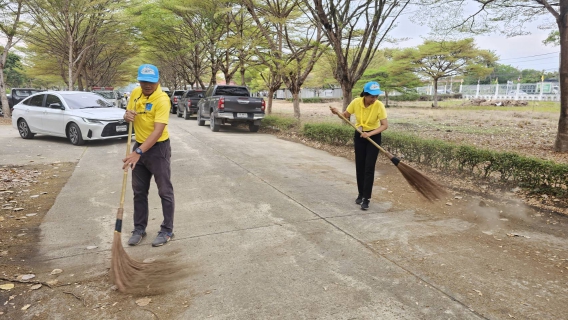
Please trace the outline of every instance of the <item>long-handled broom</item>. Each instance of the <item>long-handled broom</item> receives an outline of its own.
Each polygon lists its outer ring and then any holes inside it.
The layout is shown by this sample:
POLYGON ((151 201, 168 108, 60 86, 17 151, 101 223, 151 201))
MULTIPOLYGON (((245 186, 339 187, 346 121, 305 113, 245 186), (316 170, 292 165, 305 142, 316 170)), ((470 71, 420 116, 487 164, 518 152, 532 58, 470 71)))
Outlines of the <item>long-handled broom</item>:
MULTIPOLYGON (((122 292, 131 291, 135 289, 147 289, 157 290, 164 289, 173 279, 172 275, 179 270, 179 266, 175 263, 169 262, 156 262, 149 263, 139 262, 129 257, 122 245, 121 238, 122 221, 124 209, 124 203, 128 172, 128 167, 123 172, 123 179, 121 196, 120 201, 120 207, 118 208, 113 241, 110 274, 112 280, 118 290, 122 292)), ((132 124, 130 121, 128 131, 126 156, 131 150, 132 124)))
MULTIPOLYGON (((396 157, 387 151, 371 139, 368 136, 366 139, 369 141, 387 156, 398 169, 403 176, 412 187, 430 201, 440 199, 448 193, 441 186, 417 170, 402 162, 396 157)), ((362 134, 361 130, 358 128, 341 114, 341 112, 336 113, 346 122, 361 134, 362 134)), ((331 105, 329 109, 332 109, 331 105)))

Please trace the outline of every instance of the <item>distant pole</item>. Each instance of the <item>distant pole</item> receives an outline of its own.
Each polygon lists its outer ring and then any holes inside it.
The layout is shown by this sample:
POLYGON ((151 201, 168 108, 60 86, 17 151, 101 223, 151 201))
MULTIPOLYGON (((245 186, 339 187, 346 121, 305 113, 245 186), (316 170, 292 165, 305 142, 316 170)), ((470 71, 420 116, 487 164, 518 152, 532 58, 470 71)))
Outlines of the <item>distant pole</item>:
POLYGON ((476 92, 476 96, 474 97, 478 98, 480 89, 480 79, 478 79, 476 92))
POLYGON ((543 101, 542 100, 544 88, 544 73, 541 77, 541 85, 540 89, 539 100, 543 101))
POLYGON ((499 86, 498 79, 497 77, 496 82, 495 97, 495 99, 497 99, 499 90, 499 86))

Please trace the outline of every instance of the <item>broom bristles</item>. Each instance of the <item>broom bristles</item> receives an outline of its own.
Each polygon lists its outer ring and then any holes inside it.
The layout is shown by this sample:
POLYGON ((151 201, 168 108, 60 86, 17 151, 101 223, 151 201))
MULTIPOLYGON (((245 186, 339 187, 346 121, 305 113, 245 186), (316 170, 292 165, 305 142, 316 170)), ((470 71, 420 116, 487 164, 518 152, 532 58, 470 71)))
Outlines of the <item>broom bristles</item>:
POLYGON ((139 262, 129 257, 121 244, 121 232, 114 232, 112 251, 110 274, 112 282, 114 283, 119 291, 124 292, 146 294, 152 293, 153 294, 159 293, 171 287, 175 281, 178 281, 183 275, 179 272, 183 269, 178 262, 170 261, 154 261, 150 263, 139 262))
POLYGON ((417 170, 409 166, 402 162, 397 163, 397 167, 403 176, 412 187, 430 201, 438 200, 447 195, 447 191, 435 182, 417 170))

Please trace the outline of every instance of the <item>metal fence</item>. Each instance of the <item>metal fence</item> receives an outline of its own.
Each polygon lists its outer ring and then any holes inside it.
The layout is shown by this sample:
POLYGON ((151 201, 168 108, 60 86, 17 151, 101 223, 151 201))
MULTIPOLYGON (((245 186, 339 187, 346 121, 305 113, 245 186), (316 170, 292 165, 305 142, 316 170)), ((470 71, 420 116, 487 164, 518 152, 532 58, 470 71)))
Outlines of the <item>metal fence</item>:
MULTIPOLYGON (((541 83, 493 84, 461 85, 449 86, 451 85, 438 85, 438 94, 450 94, 461 93, 464 99, 512 100, 530 100, 553 101, 560 101, 559 84, 554 82, 539 82, 541 83)), ((343 99, 343 93, 341 88, 325 89, 302 88, 300 92, 300 99, 314 98, 343 99)), ((275 99, 292 99, 292 95, 288 89, 280 89, 275 92, 275 99)), ((416 88, 417 93, 425 95, 433 95, 433 86, 430 85, 416 88)), ((401 95, 397 92, 391 92, 390 96, 401 95)))

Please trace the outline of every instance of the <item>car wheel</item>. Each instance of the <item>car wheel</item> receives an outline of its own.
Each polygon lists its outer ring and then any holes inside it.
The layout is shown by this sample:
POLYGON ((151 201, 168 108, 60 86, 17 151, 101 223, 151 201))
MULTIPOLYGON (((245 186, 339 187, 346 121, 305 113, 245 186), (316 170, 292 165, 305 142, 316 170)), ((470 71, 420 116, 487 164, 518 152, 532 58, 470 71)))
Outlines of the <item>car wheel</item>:
POLYGON ((27 123, 24 119, 20 119, 17 124, 18 124, 18 129, 20 136, 24 139, 31 139, 33 138, 35 134, 31 132, 31 131, 27 123))
POLYGON ((190 116, 186 108, 184 108, 183 117, 185 120, 189 120, 190 116))
POLYGON ((214 113, 211 113, 210 120, 210 127, 213 132, 218 132, 220 128, 220 125, 216 123, 215 118, 213 114, 214 113))
POLYGON ((83 140, 81 131, 77 124, 73 123, 71 123, 68 128, 68 130, 67 135, 70 141, 73 145, 82 145, 84 144, 84 140, 83 140))
POLYGON ((205 121, 203 120, 201 116, 201 113, 198 109, 197 114, 197 122, 198 126, 203 126, 205 125, 205 121))
POLYGON ((260 127, 260 125, 255 125, 254 122, 250 122, 249 125, 249 131, 252 132, 258 132, 258 131, 260 127))

